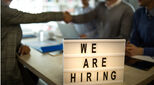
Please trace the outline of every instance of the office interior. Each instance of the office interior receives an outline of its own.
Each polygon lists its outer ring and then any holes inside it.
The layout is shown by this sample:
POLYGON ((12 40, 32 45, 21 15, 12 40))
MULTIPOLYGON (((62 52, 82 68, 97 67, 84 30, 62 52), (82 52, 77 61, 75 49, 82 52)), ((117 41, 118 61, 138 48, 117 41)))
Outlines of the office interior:
MULTIPOLYGON (((59 11, 63 11, 63 12, 67 11, 74 15, 77 15, 76 10, 76 8, 81 7, 83 6, 80 0, 25 0, 27 1, 23 0, 13 0, 10 5, 11 8, 15 8, 21 11, 31 13, 37 13, 55 11, 55 12, 59 11)), ((57 36, 63 36, 60 32, 57 22, 58 23, 60 22, 50 21, 50 22, 44 23, 37 23, 25 24, 21 24, 22 32, 23 30, 23 35, 34 35, 38 37, 39 37, 39 34, 42 30, 45 33, 46 37, 45 36, 44 40, 48 39, 52 39, 57 36)), ((95 8, 95 6, 100 2, 105 0, 89 0, 89 3, 90 7, 95 8)), ((138 0, 124 0, 132 4, 132 7, 133 5, 136 10, 139 7, 137 1, 138 0)), ((67 25, 66 23, 62 22, 59 23, 63 23, 67 25)), ((74 25, 72 22, 71 25, 74 25)))
MULTIPOLYGON (((55 66, 48 64, 55 64, 52 62, 56 62, 56 64, 63 64, 59 62, 62 61, 58 56, 62 56, 63 51, 62 50, 58 51, 51 51, 42 53, 42 52, 37 50, 31 46, 31 45, 35 43, 30 43, 32 42, 38 42, 55 41, 59 43, 63 43, 63 39, 66 38, 71 38, 72 33, 71 35, 71 33, 67 36, 70 36, 70 37, 64 37, 63 33, 61 31, 60 27, 65 27, 63 28, 71 27, 73 28, 74 27, 74 23, 70 23, 68 24, 63 21, 57 21, 59 22, 53 21, 49 21, 51 22, 42 23, 38 23, 22 24, 20 25, 22 29, 23 33, 22 43, 28 45, 31 47, 31 51, 35 53, 30 55, 30 57, 34 56, 36 57, 28 59, 29 57, 28 57, 29 55, 24 56, 19 60, 24 63, 26 62, 25 66, 30 67, 30 71, 32 71, 35 75, 39 77, 39 81, 37 85, 61 85, 63 79, 58 76, 63 74, 58 72, 57 70, 57 75, 48 75, 49 73, 47 70, 50 69, 50 70, 51 71, 55 69, 60 70, 62 70, 62 67, 58 68, 58 65, 55 65, 55 66), (34 63, 37 63, 38 61, 41 63, 45 63, 46 61, 49 62, 45 64, 48 65, 44 68, 39 68, 39 66, 35 65, 33 65, 32 61, 29 59, 35 59, 34 63), (47 59, 56 59, 50 61, 47 59), (53 66, 53 69, 51 69, 50 68, 50 65, 51 67, 53 66), (62 80, 57 79, 57 80, 54 78, 59 78, 62 80), (51 58, 49 58, 51 56, 55 56, 51 58), (42 61, 40 60, 39 59, 39 58, 43 60, 42 61), (38 58, 37 60, 37 56, 38 54, 38 58), (61 60, 56 60, 59 59, 61 60)), ((10 5, 11 8, 14 8, 24 12, 33 13, 52 12, 56 12, 63 11, 63 12, 67 11, 71 13, 72 15, 76 15, 75 9, 82 6, 81 0, 13 0, 10 5)), ((154 67, 150 67, 150 68, 144 70, 129 66, 125 66, 126 69, 124 71, 126 74, 128 78, 126 78, 123 80, 127 79, 127 80, 124 85, 154 85, 154 67), (132 74, 132 76, 130 75, 128 74, 132 74)), ((129 3, 133 6, 134 10, 135 10, 140 7, 139 6, 137 2, 137 0, 123 0, 129 3)), ((95 8, 97 4, 105 0, 89 0, 89 5, 93 8, 95 8)), ((154 59, 149 58, 149 57, 145 59, 146 62, 154 63, 154 59)), ((56 74, 55 70, 54 72, 52 72, 56 74)), ((143 59, 140 60, 144 60, 144 58, 143 59)), ((81 37, 76 37, 79 38, 81 37)))

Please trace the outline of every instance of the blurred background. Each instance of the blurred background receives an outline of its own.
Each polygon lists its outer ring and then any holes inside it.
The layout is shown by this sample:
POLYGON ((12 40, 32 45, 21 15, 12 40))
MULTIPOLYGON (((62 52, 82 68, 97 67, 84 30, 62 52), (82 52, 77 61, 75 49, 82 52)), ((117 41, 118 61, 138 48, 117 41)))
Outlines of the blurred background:
MULTIPOLYGON (((11 8, 14 8, 24 12, 33 13, 37 13, 53 11, 66 11, 70 12, 70 13, 75 15, 76 13, 75 14, 75 9, 79 7, 83 7, 82 6, 81 0, 13 0, 10 5, 11 8)), ((38 36, 40 31, 44 31, 48 37, 53 37, 53 35, 60 36, 62 36, 58 28, 57 22, 53 21, 45 23, 39 23, 25 24, 21 24, 21 27, 23 31, 23 36, 30 35, 34 35, 38 36)), ((95 8, 95 6, 100 2, 105 0, 89 0, 89 3, 90 7, 95 8)), ((124 0, 130 3, 135 9, 138 8, 137 0, 124 0)))

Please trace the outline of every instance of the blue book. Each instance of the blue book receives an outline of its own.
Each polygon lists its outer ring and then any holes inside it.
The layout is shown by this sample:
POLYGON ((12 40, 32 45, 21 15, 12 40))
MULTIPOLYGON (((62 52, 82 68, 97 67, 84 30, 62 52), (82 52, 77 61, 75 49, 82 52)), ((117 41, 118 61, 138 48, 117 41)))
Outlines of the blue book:
POLYGON ((43 53, 50 52, 54 51, 63 50, 63 44, 60 42, 56 41, 52 41, 48 40, 49 41, 42 41, 44 42, 38 41, 33 41, 25 42, 23 43, 43 53))

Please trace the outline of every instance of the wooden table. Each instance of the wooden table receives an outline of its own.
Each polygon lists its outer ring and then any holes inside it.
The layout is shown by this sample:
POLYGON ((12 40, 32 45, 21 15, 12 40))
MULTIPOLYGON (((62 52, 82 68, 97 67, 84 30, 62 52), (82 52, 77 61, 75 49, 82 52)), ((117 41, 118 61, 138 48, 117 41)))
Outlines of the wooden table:
POLYGON ((150 71, 145 71, 135 68, 125 65, 124 76, 124 85, 147 85, 147 82, 148 84, 151 80, 152 82, 152 78, 154 81, 154 67, 149 70, 150 71))
MULTIPOLYGON (((47 54, 43 54, 31 48, 31 52, 30 55, 22 56, 19 57, 19 61, 35 74, 46 82, 50 85, 62 85, 63 83, 63 67, 62 58, 63 60, 62 54, 54 56, 47 54)), ((141 70, 125 65, 124 76, 124 85, 146 85, 146 83, 153 79, 154 79, 154 67, 148 71, 145 71, 141 70)))
POLYGON ((19 57, 19 61, 24 65, 31 71, 40 78, 42 79, 50 85, 54 85, 54 84, 58 85, 62 85, 63 81, 63 72, 62 74, 63 70, 62 72, 63 67, 62 62, 62 55, 52 56, 48 54, 43 54, 31 48, 31 52, 30 55, 22 56, 19 57))

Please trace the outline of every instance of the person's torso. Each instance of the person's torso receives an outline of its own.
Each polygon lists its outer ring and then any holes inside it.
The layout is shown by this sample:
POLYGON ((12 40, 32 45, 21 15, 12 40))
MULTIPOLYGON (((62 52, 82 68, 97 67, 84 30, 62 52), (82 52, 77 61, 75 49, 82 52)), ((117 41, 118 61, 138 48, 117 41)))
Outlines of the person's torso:
POLYGON ((139 33, 140 39, 141 37, 142 45, 144 45, 144 47, 152 47, 150 46, 154 47, 154 15, 153 17, 151 16, 152 17, 147 16, 146 12, 145 14, 145 9, 144 8, 140 9, 141 10, 137 13, 141 13, 140 14, 137 19, 137 24, 136 22, 137 26, 137 30, 139 33))
POLYGON ((97 27, 101 33, 99 33, 101 38, 111 38, 115 37, 114 38, 119 36, 121 27, 122 19, 126 17, 123 17, 125 12, 128 10, 131 10, 127 8, 129 7, 123 2, 121 2, 121 3, 114 7, 110 9, 108 9, 105 5, 105 3, 102 3, 97 10, 97 21, 99 22, 99 26, 97 27))
MULTIPOLYGON (((21 40, 22 36, 22 32, 19 24, 15 24, 7 23, 8 18, 6 18, 9 12, 6 12, 6 10, 2 9, 2 13, 3 11, 1 18, 2 16, 2 21, 1 34, 2 32, 1 37, 2 42, 1 46, 2 56, 1 54, 2 75, 2 84, 7 85, 22 85, 22 79, 18 65, 16 56, 17 56, 16 54, 18 50, 21 40)), ((4 6, 3 6, 4 8, 6 7, 4 6)))

